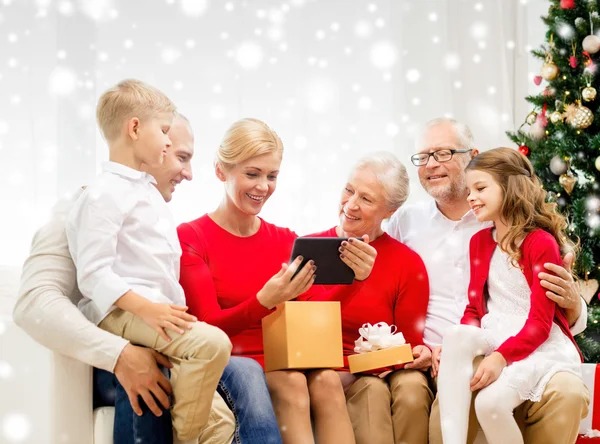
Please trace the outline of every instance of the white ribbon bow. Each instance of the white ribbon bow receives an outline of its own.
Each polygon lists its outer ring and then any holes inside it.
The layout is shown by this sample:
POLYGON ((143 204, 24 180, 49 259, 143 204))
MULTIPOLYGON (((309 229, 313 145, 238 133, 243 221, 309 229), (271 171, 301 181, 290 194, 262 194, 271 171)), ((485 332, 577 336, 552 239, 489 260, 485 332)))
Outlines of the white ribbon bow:
POLYGON ((384 322, 381 322, 374 325, 368 323, 364 324, 359 330, 360 337, 355 342, 355 346, 354 351, 357 353, 364 353, 402 345, 406 343, 403 334, 400 332, 396 332, 397 329, 395 325, 391 325, 391 326, 384 322))

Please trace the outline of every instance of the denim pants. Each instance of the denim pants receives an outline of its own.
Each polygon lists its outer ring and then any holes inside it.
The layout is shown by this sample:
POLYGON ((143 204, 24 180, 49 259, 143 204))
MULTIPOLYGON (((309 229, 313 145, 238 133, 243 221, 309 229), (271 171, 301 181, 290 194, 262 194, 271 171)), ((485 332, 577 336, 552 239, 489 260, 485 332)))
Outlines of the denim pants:
POLYGON ((233 443, 238 444, 282 444, 282 439, 276 419, 262 367, 252 358, 231 357, 229 362, 224 371, 217 389, 234 414, 236 421, 236 429, 233 443))
MULTIPOLYGON (((232 357, 226 367, 219 383, 218 390, 234 414, 236 421, 236 429, 233 443, 238 444, 281 444, 282 440, 276 420, 262 368, 255 360, 247 358, 232 357)), ((140 397, 140 405, 143 411, 143 416, 137 416, 131 407, 127 394, 113 374, 99 369, 94 369, 94 407, 115 405, 114 444, 172 444, 172 433, 171 416, 169 410, 163 410, 162 416, 157 417, 147 408, 140 397)))

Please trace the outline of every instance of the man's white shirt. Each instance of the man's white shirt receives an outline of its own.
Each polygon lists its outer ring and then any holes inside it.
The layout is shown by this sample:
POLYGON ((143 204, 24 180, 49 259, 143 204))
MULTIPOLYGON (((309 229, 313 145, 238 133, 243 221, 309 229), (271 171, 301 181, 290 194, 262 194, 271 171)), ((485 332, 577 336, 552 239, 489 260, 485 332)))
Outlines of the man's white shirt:
MULTIPOLYGON (((459 221, 453 221, 445 217, 438 209, 434 199, 430 199, 418 203, 401 207, 392 217, 386 230, 388 234, 408 246, 420 255, 425 264, 429 276, 430 296, 424 331, 424 343, 432 348, 440 346, 446 329, 453 325, 459 324, 468 302, 468 287, 470 279, 469 245, 471 237, 479 231, 492 225, 488 222, 482 223, 478 222, 473 212, 469 210, 459 221)), ((582 311, 576 323, 571 328, 572 334, 578 334, 585 329, 587 321, 587 306, 582 301, 582 311)))
POLYGON ((130 289, 153 302, 170 303, 185 306, 185 297, 179 282, 179 273, 181 249, 173 219, 165 201, 154 185, 156 180, 150 175, 114 162, 108 162, 103 165, 103 172, 92 185, 88 186, 78 200, 67 218, 66 229, 70 252, 77 269, 77 280, 83 298, 79 303, 79 309, 91 321, 97 324, 115 308, 113 303, 130 289))

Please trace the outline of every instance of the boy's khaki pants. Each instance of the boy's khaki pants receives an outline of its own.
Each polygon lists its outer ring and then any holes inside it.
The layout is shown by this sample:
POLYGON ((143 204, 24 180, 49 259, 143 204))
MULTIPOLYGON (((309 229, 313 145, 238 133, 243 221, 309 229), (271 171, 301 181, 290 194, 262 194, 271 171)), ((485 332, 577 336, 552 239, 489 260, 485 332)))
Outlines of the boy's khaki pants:
POLYGON ((174 402, 171 410, 173 426, 180 440, 195 440, 200 436, 204 427, 208 424, 214 394, 224 369, 228 362, 232 346, 226 334, 219 329, 202 322, 193 322, 193 328, 182 335, 166 330, 172 341, 167 342, 140 318, 117 308, 98 325, 103 329, 126 339, 135 344, 151 348, 169 357, 173 365, 171 372, 171 382, 173 389, 174 402))

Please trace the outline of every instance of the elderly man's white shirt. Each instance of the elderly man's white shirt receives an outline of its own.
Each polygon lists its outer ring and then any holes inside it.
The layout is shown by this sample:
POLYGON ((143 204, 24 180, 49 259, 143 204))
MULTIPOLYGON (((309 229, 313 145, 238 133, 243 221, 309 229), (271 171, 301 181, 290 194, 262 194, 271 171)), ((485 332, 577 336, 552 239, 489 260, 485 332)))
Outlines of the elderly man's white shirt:
POLYGON ((68 216, 66 230, 70 251, 76 266, 79 289, 84 296, 78 305, 81 312, 91 321, 97 324, 115 308, 114 303, 130 289, 153 302, 185 305, 184 293, 178 282, 181 252, 174 221, 165 201, 154 185, 155 181, 152 176, 117 163, 108 162, 103 165, 104 172, 83 193, 68 216))
MULTIPOLYGON (((402 242, 419 254, 424 262, 429 276, 430 296, 424 331, 424 341, 430 348, 441 346, 445 330, 453 325, 459 324, 468 302, 468 287, 470 279, 469 245, 471 237, 477 232, 492 225, 478 222, 473 212, 469 210, 459 221, 453 221, 445 217, 439 210, 433 198, 418 203, 401 207, 392 217, 386 230, 389 235, 402 242)), ((574 335, 584 331, 587 321, 587 307, 582 302, 582 311, 576 323, 571 329, 574 335)))

